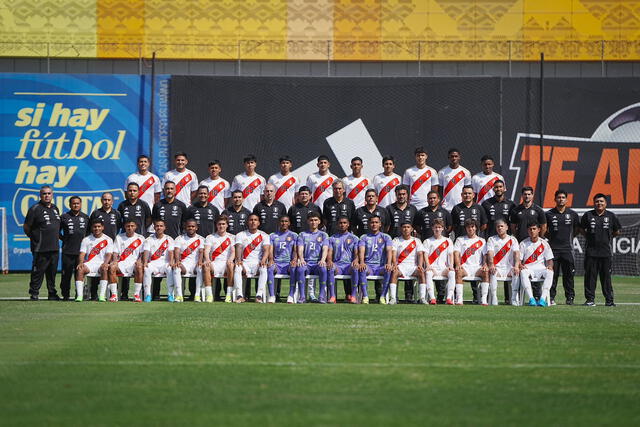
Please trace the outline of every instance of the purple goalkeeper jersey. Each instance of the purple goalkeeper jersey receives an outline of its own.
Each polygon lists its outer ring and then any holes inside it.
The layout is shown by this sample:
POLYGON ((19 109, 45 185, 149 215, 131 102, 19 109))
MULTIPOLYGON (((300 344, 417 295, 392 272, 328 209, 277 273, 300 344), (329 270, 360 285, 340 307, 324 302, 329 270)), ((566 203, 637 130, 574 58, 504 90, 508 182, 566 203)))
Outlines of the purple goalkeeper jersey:
POLYGON ((333 261, 337 264, 349 264, 354 260, 354 255, 357 251, 359 239, 353 234, 349 232, 341 234, 335 234, 330 238, 329 243, 333 251, 333 261))
POLYGON ((387 261, 386 256, 386 248, 394 246, 390 237, 390 236, 384 233, 380 233, 374 234, 368 234, 361 236, 358 247, 365 247, 365 263, 370 266, 380 266, 386 264, 387 261))
POLYGON ((304 247, 303 255, 304 259, 307 263, 316 264, 320 261, 322 254, 322 248, 328 245, 328 235, 322 231, 316 231, 315 233, 309 232, 302 232, 298 235, 297 242, 297 246, 301 246, 304 247))
POLYGON ((293 252, 295 248, 298 236, 297 234, 289 230, 285 232, 275 232, 270 235, 270 239, 274 255, 274 262, 278 264, 283 264, 290 263, 293 257, 293 252))

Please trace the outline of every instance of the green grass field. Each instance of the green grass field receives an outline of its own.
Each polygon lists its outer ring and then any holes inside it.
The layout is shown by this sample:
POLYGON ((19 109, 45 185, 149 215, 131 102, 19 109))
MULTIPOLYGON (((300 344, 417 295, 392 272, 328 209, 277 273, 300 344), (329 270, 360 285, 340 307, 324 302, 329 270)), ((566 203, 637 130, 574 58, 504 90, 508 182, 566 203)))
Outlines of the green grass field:
MULTIPOLYGON (((619 304, 616 308, 605 308, 600 294, 595 308, 559 305, 551 308, 524 307, 335 305, 179 304, 156 302, 148 304, 0 301, 0 425, 306 425, 628 425, 640 425, 640 305, 619 304)), ((640 303, 640 279, 615 278, 616 303, 640 303)), ((26 297, 27 275, 0 276, 0 298, 26 297)), ((582 303, 582 278, 577 280, 577 302, 582 303)))

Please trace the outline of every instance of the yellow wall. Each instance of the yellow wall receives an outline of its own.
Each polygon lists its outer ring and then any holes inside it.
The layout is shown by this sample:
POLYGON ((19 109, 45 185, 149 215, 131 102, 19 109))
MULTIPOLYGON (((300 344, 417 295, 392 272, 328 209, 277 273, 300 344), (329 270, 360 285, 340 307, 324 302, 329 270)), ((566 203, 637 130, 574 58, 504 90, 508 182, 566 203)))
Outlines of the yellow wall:
POLYGON ((440 0, 70 0, 0 0, 0 56, 25 56, 135 58, 156 51, 159 58, 234 59, 293 60, 427 60, 529 60, 537 60, 543 50, 548 60, 600 60, 603 51, 606 60, 640 60, 640 1, 600 0, 498 0, 488 1, 440 0))

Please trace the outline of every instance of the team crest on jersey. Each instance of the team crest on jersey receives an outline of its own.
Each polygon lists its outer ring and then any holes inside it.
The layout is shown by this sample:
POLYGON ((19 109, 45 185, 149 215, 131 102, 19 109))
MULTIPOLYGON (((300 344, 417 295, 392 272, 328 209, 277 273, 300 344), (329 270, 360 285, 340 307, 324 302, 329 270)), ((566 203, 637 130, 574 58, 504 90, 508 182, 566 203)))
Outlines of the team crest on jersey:
POLYGON ((287 236, 286 239, 287 241, 291 241, 292 240, 291 236, 287 236))
POLYGON ((80 223, 84 223, 85 221, 83 217, 80 217, 79 220, 80 223))
POLYGON ((323 241, 322 240, 322 237, 319 236, 319 238, 318 236, 316 240, 319 242, 323 241))
POLYGON ((378 243, 382 243, 383 241, 383 239, 382 238, 378 238, 378 243))
POLYGON ((346 243, 349 244, 351 243, 351 239, 346 239, 346 243))

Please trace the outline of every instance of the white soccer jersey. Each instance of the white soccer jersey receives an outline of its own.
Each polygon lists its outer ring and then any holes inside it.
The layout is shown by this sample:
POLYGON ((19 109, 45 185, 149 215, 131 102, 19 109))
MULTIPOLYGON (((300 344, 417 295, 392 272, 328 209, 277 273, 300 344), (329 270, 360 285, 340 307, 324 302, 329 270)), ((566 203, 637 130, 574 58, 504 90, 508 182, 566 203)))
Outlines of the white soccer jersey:
POLYGON ((494 264, 497 269, 509 271, 515 264, 515 252, 519 250, 519 245, 517 239, 507 234, 503 240, 497 235, 493 235, 487 241, 487 252, 492 254, 494 264))
POLYGON ((373 187, 376 191, 378 195, 378 205, 382 207, 386 207, 396 202, 395 188, 402 183, 402 179, 399 175, 394 173, 388 176, 384 175, 384 173, 379 173, 373 179, 373 187))
POLYGON ((308 176, 306 182, 306 186, 310 188, 312 197, 312 202, 318 206, 322 211, 323 205, 325 200, 333 196, 332 183, 339 178, 329 172, 327 175, 321 175, 317 172, 308 176))
POLYGON ((149 251, 149 264, 168 264, 170 260, 169 253, 174 250, 174 240, 170 236, 166 235, 159 239, 155 234, 155 233, 146 238, 143 251, 149 251))
POLYGON ((362 176, 358 178, 354 177, 352 174, 342 179, 344 183, 345 189, 345 195, 354 202, 356 208, 364 206, 365 202, 365 194, 367 189, 373 188, 371 180, 366 177, 362 176))
POLYGON ((163 192, 159 177, 154 174, 149 172, 144 175, 136 172, 128 176, 125 183, 125 189, 129 183, 135 183, 139 185, 139 193, 138 197, 149 205, 150 209, 155 203, 155 194, 163 192))
POLYGON ((461 192, 464 185, 471 185, 471 175, 468 169, 461 166, 453 170, 448 164, 438 172, 438 180, 442 190, 443 197, 441 205, 446 210, 451 211, 454 206, 462 202, 461 192))
POLYGON ((205 185, 209 190, 209 196, 208 201, 214 206, 221 212, 226 208, 224 200, 226 198, 230 198, 231 194, 230 185, 228 181, 224 179, 219 177, 218 179, 214 180, 209 177, 200 182, 200 185, 205 185))
POLYGON ((530 238, 525 238, 520 244, 520 255, 524 267, 535 269, 538 268, 545 268, 545 262, 554 258, 553 253, 547 241, 540 238, 535 242, 531 242, 530 238))
POLYGON ((197 234, 190 238, 185 232, 174 240, 174 248, 178 248, 180 252, 180 262, 185 263, 185 262, 193 264, 198 263, 198 251, 204 249, 205 239, 201 236, 197 234))
POLYGON ((113 252, 113 240, 108 236, 104 234, 101 237, 97 238, 92 235, 87 236, 82 240, 81 245, 80 252, 83 252, 85 255, 84 259, 85 263, 99 265, 103 264, 107 255, 113 252))
POLYGON ((454 245, 451 239, 443 236, 437 239, 433 236, 424 241, 423 245, 425 249, 425 254, 428 264, 439 273, 446 268, 452 267, 454 266, 449 264, 449 256, 453 254, 454 250, 454 245))
POLYGON ((485 175, 482 171, 472 177, 471 181, 474 191, 476 195, 477 204, 482 204, 482 202, 489 198, 494 196, 493 186, 496 180, 502 180, 504 183, 504 179, 501 175, 494 172, 489 175, 485 175))
POLYGON ((437 173, 433 168, 426 166, 420 170, 415 166, 406 170, 402 179, 402 183, 409 186, 410 190, 410 203, 414 205, 419 210, 427 206, 427 195, 433 186, 439 185, 437 173))
MULTIPOLYGON (((465 235, 458 238, 457 239, 454 245, 454 251, 460 253, 461 260, 461 264, 463 267, 468 266, 478 266, 482 265, 487 249, 486 241, 482 238, 477 236, 472 239, 465 235)), ((475 271, 467 271, 467 274, 475 274, 475 271)))
POLYGON ((424 248, 420 240, 416 237, 412 237, 406 240, 400 236, 393 239, 393 249, 396 254, 396 261, 399 266, 404 266, 413 267, 417 266, 418 260, 418 252, 424 252, 424 248))
POLYGON ((121 233, 116 236, 114 244, 114 252, 119 256, 118 263, 133 264, 139 257, 143 250, 145 239, 142 235, 135 233, 131 237, 127 237, 126 233, 121 233))
POLYGON ((241 245, 242 250, 241 251, 242 260, 251 263, 259 263, 265 251, 270 245, 270 236, 264 232, 259 230, 252 234, 248 229, 237 234, 235 243, 241 245))
POLYGON ((226 263, 230 258, 235 248, 236 238, 233 234, 227 233, 221 236, 217 233, 213 233, 206 237, 205 242, 205 249, 209 247, 210 253, 210 260, 215 263, 226 263))
POLYGON ((168 181, 174 182, 176 186, 176 199, 182 201, 187 206, 191 206, 191 192, 197 191, 198 185, 198 179, 195 173, 187 168, 182 172, 178 172, 176 169, 166 172, 162 180, 162 187, 168 181))
POLYGON ((284 204, 287 210, 295 203, 295 195, 301 185, 300 181, 297 177, 290 173, 287 175, 282 175, 280 172, 271 176, 268 181, 268 184, 272 184, 276 189, 275 200, 277 200, 284 204))
POLYGON ((256 204, 260 202, 262 193, 263 193, 266 182, 264 178, 260 175, 255 173, 251 177, 244 173, 235 176, 231 185, 231 192, 238 190, 242 191, 244 199, 243 206, 249 210, 252 211, 256 204))

